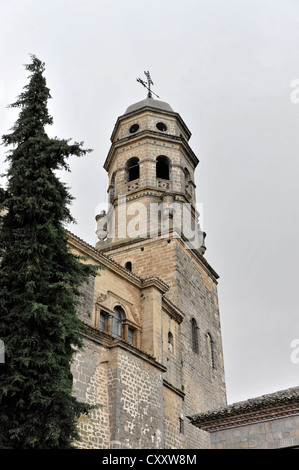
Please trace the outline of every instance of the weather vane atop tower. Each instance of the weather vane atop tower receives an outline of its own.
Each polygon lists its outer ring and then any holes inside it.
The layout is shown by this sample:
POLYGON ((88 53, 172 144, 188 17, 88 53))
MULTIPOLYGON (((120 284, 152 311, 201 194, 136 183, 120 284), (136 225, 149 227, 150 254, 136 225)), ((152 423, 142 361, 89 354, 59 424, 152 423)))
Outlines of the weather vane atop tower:
POLYGON ((147 79, 147 83, 143 80, 139 78, 137 78, 137 82, 141 83, 148 91, 148 98, 152 98, 152 94, 154 94, 158 99, 159 97, 159 96, 153 92, 152 93, 151 86, 151 85, 155 85, 154 84, 151 78, 149 71, 144 71, 144 75, 145 74, 147 79))

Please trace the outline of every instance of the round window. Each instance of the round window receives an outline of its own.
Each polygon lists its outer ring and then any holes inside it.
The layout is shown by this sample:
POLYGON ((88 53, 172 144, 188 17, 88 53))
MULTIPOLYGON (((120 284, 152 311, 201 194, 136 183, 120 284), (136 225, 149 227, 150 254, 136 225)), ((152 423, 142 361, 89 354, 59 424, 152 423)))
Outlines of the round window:
POLYGON ((163 132, 164 132, 168 129, 167 128, 166 124, 162 122, 158 122, 156 125, 157 129, 163 132))
POLYGON ((129 128, 129 132, 132 133, 134 133, 138 131, 139 127, 139 126, 138 124, 134 124, 129 128))

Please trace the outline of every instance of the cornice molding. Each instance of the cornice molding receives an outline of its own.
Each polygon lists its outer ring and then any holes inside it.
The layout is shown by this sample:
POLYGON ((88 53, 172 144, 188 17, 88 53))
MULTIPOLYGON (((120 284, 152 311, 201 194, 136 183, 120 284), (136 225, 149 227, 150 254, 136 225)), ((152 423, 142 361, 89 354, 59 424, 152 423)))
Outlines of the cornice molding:
POLYGON ((130 120, 134 116, 142 115, 146 112, 154 113, 156 115, 158 114, 172 117, 178 120, 180 124, 186 133, 189 140, 192 134, 180 115, 180 114, 173 111, 161 109, 153 107, 147 105, 140 108, 129 113, 126 113, 118 117, 116 122, 110 139, 113 141, 116 131, 120 122, 126 120, 130 120))
POLYGON ((183 320, 185 316, 183 312, 174 305, 168 298, 164 297, 162 299, 162 308, 166 311, 168 315, 172 318, 178 323, 180 324, 183 320))
MULTIPOLYGON (((165 192, 173 194, 175 198, 174 202, 186 203, 191 205, 193 214, 196 210, 194 206, 196 204, 192 201, 191 201, 185 193, 179 191, 175 191, 171 189, 166 191, 165 188, 161 188, 154 186, 143 186, 142 188, 138 188, 126 193, 126 194, 122 195, 119 203, 118 200, 119 196, 115 196, 112 201, 112 206, 117 207, 122 204, 138 199, 151 196, 151 197, 155 197, 159 199, 158 203, 162 203, 161 198, 165 192)), ((170 180, 162 180, 167 182, 170 180)))
POLYGON ((110 258, 106 256, 98 250, 71 232, 67 230, 69 244, 84 254, 92 258, 96 261, 101 265, 109 268, 113 271, 126 278, 141 288, 142 279, 124 268, 116 262, 110 258))
POLYGON ((69 244, 86 255, 92 258, 96 261, 101 265, 107 267, 121 276, 125 278, 129 281, 134 284, 141 289, 146 287, 153 286, 160 290, 163 294, 169 290, 169 286, 164 282, 156 276, 152 276, 149 278, 143 279, 129 271, 110 258, 106 256, 98 250, 82 240, 71 232, 67 231, 69 244))
POLYGON ((163 385, 169 389, 171 390, 178 395, 184 400, 185 396, 185 393, 181 390, 174 386, 170 383, 164 379, 163 380, 163 385))
MULTIPOLYGON (((217 285, 219 277, 216 271, 212 268, 208 262, 197 250, 193 249, 187 249, 184 244, 188 241, 181 233, 179 237, 173 236, 173 231, 169 230, 169 238, 178 241, 186 250, 190 255, 205 271, 212 279, 217 285)), ((146 237, 142 237, 134 239, 126 239, 115 242, 105 246, 104 244, 99 248, 101 252, 105 252, 109 253, 122 248, 132 246, 137 243, 154 243, 159 242, 163 239, 166 239, 160 236, 153 238, 144 236, 146 237)))
MULTIPOLYGON (((108 173, 113 156, 118 148, 127 145, 129 145, 135 142, 145 140, 145 143, 153 145, 158 141, 161 142, 175 143, 179 150, 183 148, 190 158, 194 165, 194 169, 198 164, 199 160, 193 151, 188 143, 183 137, 168 135, 162 135, 153 131, 145 130, 131 137, 123 138, 112 143, 103 167, 108 173), (146 139, 150 139, 150 141, 146 141, 146 139)), ((168 147, 161 145, 165 150, 169 149, 168 147)))
POLYGON ((84 329, 83 336, 88 339, 103 347, 111 350, 115 348, 119 348, 132 354, 136 356, 157 368, 163 373, 167 371, 167 367, 158 361, 152 356, 121 339, 115 338, 107 333, 96 329, 88 325, 84 324, 84 329))

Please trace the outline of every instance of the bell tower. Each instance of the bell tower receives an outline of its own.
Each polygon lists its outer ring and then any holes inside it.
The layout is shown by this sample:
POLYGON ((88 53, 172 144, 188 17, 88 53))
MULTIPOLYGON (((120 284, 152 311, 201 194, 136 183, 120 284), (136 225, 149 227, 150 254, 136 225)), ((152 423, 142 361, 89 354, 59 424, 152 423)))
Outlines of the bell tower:
MULTIPOLYGON (((197 448, 205 439, 203 432, 188 423, 187 416, 226 405, 226 396, 217 287, 218 275, 205 259, 205 236, 199 225, 195 190, 194 173, 199 161, 189 145, 191 133, 181 116, 173 110, 168 103, 152 98, 150 92, 147 98, 132 105, 117 120, 111 136, 111 146, 104 165, 109 177, 108 195, 109 205, 107 212, 103 212, 97 216, 97 250, 143 280, 158 278, 168 286, 168 291, 161 295, 159 310, 150 312, 141 306, 142 331, 139 347, 143 351, 153 357, 165 367, 164 384, 165 441, 168 447, 178 445, 172 439, 172 429, 176 424, 177 416, 181 416, 180 426, 181 445, 197 448)), ((149 290, 142 294, 141 305, 146 305, 147 298, 154 294, 149 290)))
POLYGON ((97 233, 100 240, 96 247, 100 249, 104 248, 103 242, 111 244, 124 240, 147 237, 163 233, 170 229, 179 235, 189 239, 192 231, 194 245, 203 254, 205 250, 204 243, 205 234, 200 231, 197 219, 194 173, 198 160, 188 143, 191 133, 179 114, 175 113, 168 103, 148 98, 128 107, 124 115, 118 118, 111 137, 112 144, 106 160, 104 166, 109 176, 109 184, 108 191, 110 208, 107 214, 97 215, 98 225, 97 233), (183 221, 188 219, 188 227, 184 227, 183 221))

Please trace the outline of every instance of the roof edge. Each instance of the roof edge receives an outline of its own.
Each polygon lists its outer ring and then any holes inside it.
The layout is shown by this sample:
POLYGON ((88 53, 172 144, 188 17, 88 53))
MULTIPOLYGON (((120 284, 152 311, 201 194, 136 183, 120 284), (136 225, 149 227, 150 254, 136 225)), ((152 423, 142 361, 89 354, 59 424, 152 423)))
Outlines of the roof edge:
POLYGON ((262 422, 277 419, 288 416, 299 415, 299 387, 292 388, 240 402, 232 404, 222 408, 189 416, 188 417, 192 424, 201 429, 210 432, 215 432, 220 430, 262 422))

